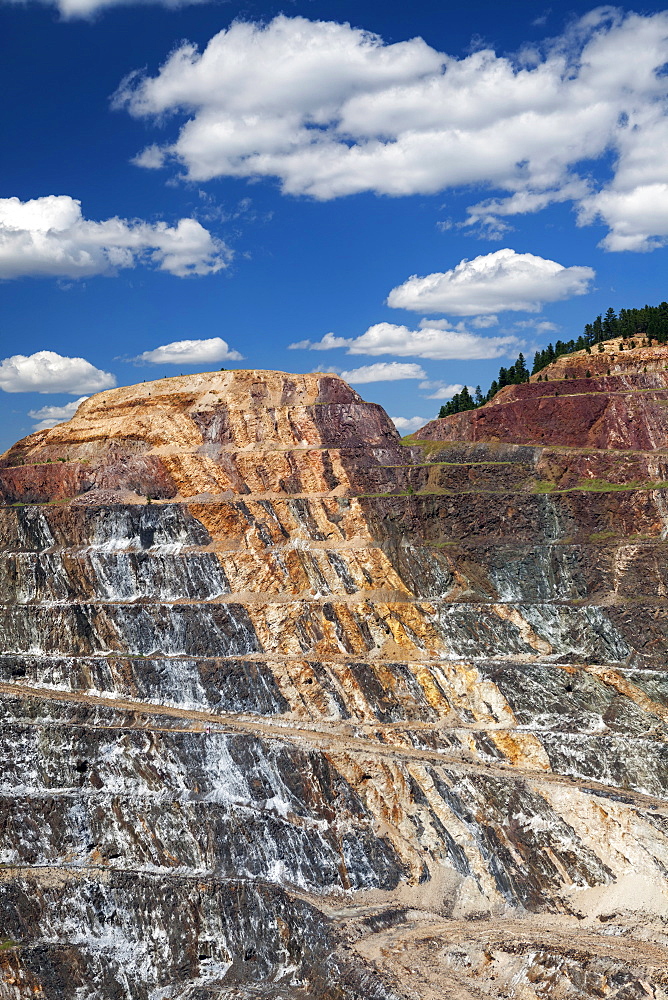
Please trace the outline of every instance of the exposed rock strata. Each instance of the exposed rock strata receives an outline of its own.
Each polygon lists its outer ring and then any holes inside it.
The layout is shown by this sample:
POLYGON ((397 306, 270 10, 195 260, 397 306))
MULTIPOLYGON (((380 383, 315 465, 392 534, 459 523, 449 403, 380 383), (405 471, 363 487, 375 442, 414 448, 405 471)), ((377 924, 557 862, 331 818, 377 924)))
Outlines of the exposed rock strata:
MULTIPOLYGON (((582 452, 515 439, 516 423, 499 416, 487 444, 457 416, 437 423, 426 448, 403 446, 385 415, 334 376, 229 371, 167 380, 99 394, 83 404, 70 422, 21 441, 3 457, 0 691, 3 708, 0 867, 1 997, 250 1000, 254 997, 407 1000, 453 997, 667 998, 668 825, 666 545, 668 498, 663 489, 667 454, 644 448, 582 452)), ((503 414, 522 401, 518 399, 476 412, 503 414)))
POLYGON ((668 448, 668 345, 620 349, 625 342, 615 339, 600 345, 602 349, 562 356, 528 383, 505 387, 484 407, 428 423, 417 435, 424 440, 506 442, 622 450, 628 449, 645 451, 668 448))

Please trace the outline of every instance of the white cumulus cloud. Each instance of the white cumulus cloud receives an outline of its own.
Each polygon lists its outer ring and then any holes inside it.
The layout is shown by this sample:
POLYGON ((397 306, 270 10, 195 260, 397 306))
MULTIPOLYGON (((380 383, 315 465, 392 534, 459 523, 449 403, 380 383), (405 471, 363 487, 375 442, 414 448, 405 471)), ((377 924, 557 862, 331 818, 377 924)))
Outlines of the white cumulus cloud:
POLYGON ((535 334, 542 335, 559 330, 558 325, 550 321, 540 321, 536 319, 527 319, 529 320, 515 321, 513 324, 514 327, 520 329, 531 329, 535 334))
MULTIPOLYGON (((175 9, 186 5, 207 2, 207 0, 40 0, 46 5, 56 7, 63 18, 67 19, 82 18, 89 18, 106 8, 122 6, 132 3, 136 5, 145 5, 158 3, 170 9, 175 9)), ((25 0, 3 0, 10 3, 22 4, 25 0)))
POLYGON ((230 349, 226 341, 219 337, 176 341, 142 353, 132 360, 140 363, 165 364, 190 364, 199 365, 227 360, 240 360, 244 357, 236 350, 230 349))
POLYGON ((85 219, 82 214, 80 202, 66 195, 50 195, 23 202, 15 197, 0 199, 0 277, 5 279, 32 276, 80 278, 96 275, 112 275, 120 269, 146 264, 180 277, 213 273, 225 267, 230 255, 228 248, 192 218, 183 218, 172 228, 163 222, 154 223, 113 218, 98 222, 85 219))
POLYGON ((6 358, 0 362, 0 389, 6 392, 66 393, 73 395, 96 392, 115 386, 116 380, 113 374, 99 369, 83 358, 62 356, 53 351, 43 350, 29 356, 17 355, 6 358))
POLYGON ((498 325, 499 321, 497 316, 493 313, 488 315, 475 316, 470 321, 472 326, 478 329, 490 328, 490 327, 498 325))
POLYGON ((613 251, 627 250, 640 251, 650 251, 668 243, 668 182, 657 182, 649 184, 635 186, 627 190, 610 188, 593 196, 582 203, 579 221, 583 223, 599 218, 609 226, 610 231, 600 243, 603 248, 613 251))
MULTIPOLYGON (((668 180, 666 169, 668 158, 668 121, 667 106, 665 102, 639 108, 634 116, 620 122, 617 144, 620 153, 612 181, 600 191, 591 193, 580 202, 579 224, 583 225, 599 219, 609 227, 609 232, 600 245, 607 250, 618 251, 622 250, 649 251, 668 243, 668 180)), ((665 85, 668 78, 666 72, 667 61, 658 77, 665 85)))
POLYGON ((427 381, 420 384, 419 389, 428 393, 424 398, 431 399, 450 399, 455 395, 461 392, 465 385, 461 384, 446 384, 440 381, 427 381))
POLYGON ((308 339, 292 343, 288 345, 288 349, 320 349, 327 350, 346 346, 349 342, 345 338, 339 337, 330 332, 323 336, 321 340, 317 342, 312 342, 308 339))
POLYGON ((420 365, 413 363, 387 362, 380 362, 340 372, 342 378, 349 382, 359 384, 383 381, 393 381, 405 379, 426 379, 426 374, 420 365))
POLYGON ((202 51, 187 41, 172 52, 155 76, 134 72, 120 86, 114 102, 134 115, 162 122, 171 115, 178 121, 178 132, 166 144, 149 146, 135 161, 154 170, 175 161, 192 180, 205 181, 215 177, 278 178, 285 192, 325 199, 366 191, 399 196, 473 185, 489 188, 495 200, 472 206, 471 219, 490 233, 505 230, 500 216, 536 211, 554 202, 571 200, 586 209, 582 219, 600 217, 612 227, 608 249, 648 249, 665 235, 663 219, 635 224, 636 205, 623 201, 639 188, 665 182, 668 77, 662 69, 668 61, 668 12, 629 14, 614 6, 600 6, 570 25, 563 35, 503 56, 486 47, 461 58, 437 51, 419 38, 387 44, 378 36, 346 24, 280 16, 266 24, 236 22, 213 37, 202 51), (591 165, 612 155, 613 179, 609 184, 596 182, 591 165), (588 201, 606 189, 616 196, 615 205, 588 201))
POLYGON ((70 419, 74 416, 80 404, 90 397, 84 396, 62 406, 48 405, 35 410, 29 410, 28 415, 37 422, 34 426, 34 431, 52 428, 57 424, 70 419))
POLYGON ((424 426, 428 422, 430 418, 415 416, 410 418, 400 417, 390 417, 390 418, 399 432, 405 435, 413 432, 424 426))
POLYGON ((538 312, 544 303, 557 301, 587 292, 595 275, 593 268, 580 266, 568 267, 529 253, 519 254, 509 247, 471 260, 464 259, 454 268, 446 272, 437 272, 423 277, 413 276, 390 292, 387 302, 391 307, 426 313, 446 313, 452 315, 479 316, 508 310, 538 312))
POLYGON ((302 341, 289 346, 307 348, 313 350, 346 347, 346 354, 361 355, 382 355, 411 356, 434 360, 466 360, 494 358, 511 353, 522 345, 515 335, 506 335, 490 337, 471 333, 465 329, 461 323, 454 328, 442 320, 421 320, 419 329, 413 330, 406 326, 384 322, 373 325, 357 338, 339 338, 328 334, 319 342, 302 341))

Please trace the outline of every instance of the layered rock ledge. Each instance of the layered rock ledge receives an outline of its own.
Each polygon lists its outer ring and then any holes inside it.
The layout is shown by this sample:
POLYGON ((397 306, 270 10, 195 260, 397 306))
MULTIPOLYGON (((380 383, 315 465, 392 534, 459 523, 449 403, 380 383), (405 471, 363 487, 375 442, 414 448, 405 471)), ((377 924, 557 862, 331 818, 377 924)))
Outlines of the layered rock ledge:
POLYGON ((506 386, 484 407, 428 423, 416 436, 423 440, 475 441, 550 444, 582 448, 648 450, 668 448, 668 344, 632 348, 620 338, 602 343, 588 354, 584 351, 560 357, 542 372, 531 377, 529 383, 506 386))
POLYGON ((668 754, 667 493, 662 439, 647 408, 642 440, 579 426, 576 447, 567 399, 600 397, 638 418, 631 395, 649 392, 657 413, 668 388, 660 369, 624 373, 527 384, 481 410, 439 421, 403 444, 386 415, 335 376, 233 371, 177 378, 101 393, 84 403, 70 422, 23 439, 0 459, 2 554, 0 558, 0 687, 3 753, 0 894, 2 996, 139 1000, 289 998, 401 1000, 496 997, 636 1000, 667 997, 668 754), (544 389, 568 386, 549 419, 549 447, 539 445, 544 389), (626 379, 623 394, 609 382, 626 379))

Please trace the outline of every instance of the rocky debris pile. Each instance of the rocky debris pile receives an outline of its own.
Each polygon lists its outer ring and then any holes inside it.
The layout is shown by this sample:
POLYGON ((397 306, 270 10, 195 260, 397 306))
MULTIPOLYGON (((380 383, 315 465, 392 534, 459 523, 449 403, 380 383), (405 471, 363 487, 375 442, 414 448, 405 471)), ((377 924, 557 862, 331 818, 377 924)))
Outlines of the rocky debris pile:
MULTIPOLYGON (((11 998, 80 996, 132 1000, 194 999, 417 1000, 497 996, 665 1000, 668 987, 665 873, 668 868, 668 648, 665 459, 657 450, 579 449, 515 443, 505 416, 486 440, 454 435, 460 417, 509 412, 511 401, 447 419, 443 439, 412 447, 401 443, 388 418, 335 376, 225 371, 104 392, 82 404, 72 421, 22 440, 0 460, 2 554, 0 560, 2 753, 0 907, 0 994, 11 998)), ((564 396, 552 419, 570 435, 564 396)))
POLYGON ((106 506, 114 504, 124 504, 146 502, 146 498, 141 497, 137 494, 128 490, 92 489, 71 499, 71 503, 78 506, 95 506, 102 505, 106 506))

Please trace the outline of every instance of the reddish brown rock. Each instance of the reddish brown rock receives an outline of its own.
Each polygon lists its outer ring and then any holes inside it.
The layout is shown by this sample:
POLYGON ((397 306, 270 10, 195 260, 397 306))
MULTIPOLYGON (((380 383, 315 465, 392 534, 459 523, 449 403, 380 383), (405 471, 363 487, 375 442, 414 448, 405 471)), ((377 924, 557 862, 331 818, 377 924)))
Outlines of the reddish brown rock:
POLYGON ((502 442, 545 445, 551 444, 579 448, 655 450, 668 447, 668 347, 658 346, 619 350, 620 340, 605 344, 605 352, 579 353, 559 358, 528 383, 505 387, 484 407, 432 421, 414 435, 415 440, 502 442))

